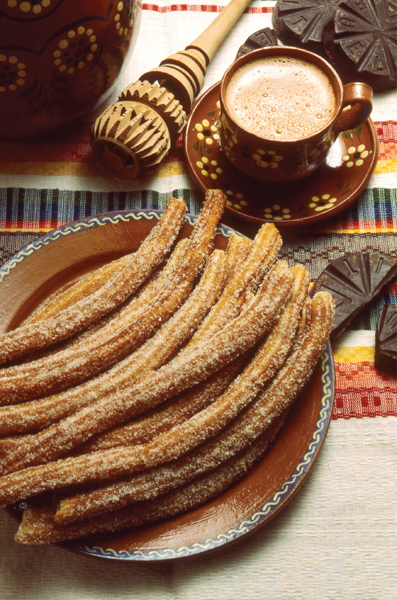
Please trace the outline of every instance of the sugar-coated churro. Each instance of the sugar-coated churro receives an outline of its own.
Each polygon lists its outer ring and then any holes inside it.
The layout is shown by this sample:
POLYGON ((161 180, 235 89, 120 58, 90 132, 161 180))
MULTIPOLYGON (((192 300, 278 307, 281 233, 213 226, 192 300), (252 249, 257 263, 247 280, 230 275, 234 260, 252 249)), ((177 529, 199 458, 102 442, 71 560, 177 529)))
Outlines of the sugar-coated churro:
POLYGON ((196 222, 185 252, 172 275, 172 281, 164 288, 156 282, 158 292, 150 303, 145 302, 146 297, 140 297, 138 302, 122 311, 121 318, 113 320, 89 338, 82 341, 83 347, 76 343, 73 347, 32 362, 0 371, 0 400, 3 404, 16 402, 37 396, 51 393, 79 383, 97 374, 121 359, 153 334, 159 327, 181 304, 186 298, 193 282, 212 248, 216 233, 216 227, 223 211, 224 201, 223 194, 207 193, 205 202, 196 222))
MULTIPOLYGON (((228 241, 227 252, 229 271, 229 282, 233 282, 233 287, 227 289, 235 289, 237 280, 240 286, 244 285, 241 281, 240 269, 244 269, 245 285, 249 284, 249 279, 246 275, 246 261, 250 255, 253 243, 246 238, 232 234, 228 241)), ((136 436, 140 430, 144 436, 142 427, 144 422, 149 423, 142 419, 140 425, 134 423, 117 426, 114 431, 107 432, 91 441, 95 449, 109 448, 113 445, 137 443, 132 439, 141 439, 130 436, 136 436)), ((221 309, 212 312, 210 328, 207 322, 199 327, 203 329, 194 343, 201 343, 205 336, 209 337, 223 326, 229 317, 230 304, 225 302, 225 293, 220 298, 221 309)), ((160 423, 160 416, 164 426, 166 422, 171 422, 172 414, 171 406, 169 412, 166 407, 163 412, 160 407, 154 414, 150 415, 150 431, 154 432, 154 422, 160 423)), ((275 251, 258 241, 259 235, 255 245, 260 247, 263 254, 266 258, 263 262, 271 263, 273 259, 269 258, 268 254, 275 251)), ((199 406, 197 402, 186 401, 185 414, 191 416, 196 412, 192 407, 199 406)), ((273 229, 272 233, 275 238, 280 236, 273 229)), ((179 419, 181 422, 182 416, 179 406, 179 419)), ((246 294, 245 302, 250 298, 246 294)), ((249 267, 252 261, 252 255, 249 262, 249 267)), ((87 442, 87 450, 91 443, 87 442)))
POLYGON ((129 260, 130 255, 125 255, 100 267, 89 273, 79 278, 76 282, 72 282, 66 285, 60 290, 52 295, 38 306, 23 322, 24 325, 43 320, 56 314, 65 308, 73 304, 96 291, 109 280, 112 275, 129 260))
POLYGON ((309 378, 319 358, 332 326, 334 310, 334 302, 329 294, 320 293, 306 306, 310 314, 306 322, 303 335, 299 337, 289 358, 274 380, 244 412, 235 422, 207 444, 199 448, 197 452, 186 455, 182 460, 173 462, 161 468, 137 475, 129 480, 120 482, 61 500, 54 519, 60 523, 65 523, 95 515, 110 509, 124 506, 134 501, 153 498, 172 489, 213 468, 226 460, 232 460, 233 456, 260 436, 282 415, 286 413, 290 405, 309 378))
POLYGON ((26 325, 0 335, 0 364, 14 358, 64 339, 83 329, 115 308, 127 299, 147 278, 154 269, 164 258, 170 249, 182 225, 186 207, 184 200, 172 198, 169 203, 160 221, 142 243, 138 251, 130 256, 130 260, 125 262, 107 282, 94 293, 61 311, 54 316, 39 322, 26 325))
MULTIPOLYGON (((204 443, 229 425, 248 405, 264 386, 282 366, 294 340, 308 287, 309 275, 303 266, 292 268, 295 278, 293 291, 285 309, 253 358, 247 366, 222 395, 207 408, 186 421, 138 449, 145 457, 145 468, 160 464, 168 463, 184 456, 182 462, 174 462, 172 466, 161 470, 148 472, 146 478, 149 483, 155 481, 156 485, 142 485, 146 475, 140 477, 141 486, 152 496, 186 482, 182 479, 194 473, 205 460, 211 464, 211 452, 216 452, 216 461, 210 468, 216 466, 222 459, 222 454, 217 448, 207 451, 204 443), (196 454, 191 451, 200 444, 196 454)), ((126 480, 91 491, 83 492, 75 497, 61 502, 61 506, 57 520, 64 522, 90 517, 103 512, 120 508, 137 499, 134 484, 126 480)), ((241 442, 241 437, 236 446, 241 442)))
MULTIPOLYGON (((203 382, 167 401, 151 411, 147 411, 143 416, 132 420, 124 425, 115 427, 108 431, 79 446, 73 454, 80 454, 112 448, 119 446, 126 446, 146 443, 162 433, 183 422, 208 406, 222 393, 238 374, 248 359, 246 356, 241 356, 203 382)), ((15 443, 19 443, 16 438, 15 443)))
MULTIPOLYGON (((217 428, 225 427, 225 420, 231 420, 250 400, 282 364, 293 340, 309 282, 309 274, 303 266, 298 266, 290 269, 295 278, 291 296, 282 314, 275 324, 255 356, 222 396, 213 401, 208 410, 190 414, 190 420, 179 420, 180 427, 173 429, 166 435, 157 439, 156 452, 163 442, 172 454, 164 460, 173 460, 176 456, 178 443, 184 445, 186 451, 186 446, 193 443, 196 436, 200 435, 200 444, 206 435, 213 435, 217 428)), ((87 443, 85 450, 95 451, 116 445, 129 445, 143 442, 141 437, 137 441, 128 434, 141 429, 138 421, 128 426, 118 428, 113 432, 106 433, 91 442, 87 443)), ((143 424, 148 422, 144 416, 139 420, 143 424)))
MULTIPOLYGON (((38 434, 34 450, 39 460, 49 460, 71 449, 95 434, 106 429, 119 422, 125 421, 141 411, 150 409, 186 389, 202 381, 257 343, 274 321, 290 294, 293 277, 284 261, 279 261, 266 277, 257 294, 240 315, 211 338, 211 347, 195 346, 180 354, 166 365, 143 378, 136 386, 133 392, 112 394, 38 434)), ((132 448, 131 457, 127 448, 122 454, 116 449, 65 459, 16 472, 0 478, 0 504, 6 504, 61 486, 120 477, 141 468, 141 459, 132 448)))
MULTIPOLYGON (((317 362, 331 329, 334 311, 334 302, 329 294, 321 292, 307 303, 308 316, 304 330, 295 346, 294 351, 274 380, 252 406, 248 408, 242 418, 211 443, 217 447, 221 460, 227 459, 229 464, 233 464, 233 457, 236 451, 236 442, 241 439, 243 444, 249 443, 265 430, 275 424, 285 412, 289 404, 305 384, 317 362), (222 444, 222 436, 226 442, 222 444)), ((118 530, 117 515, 130 516, 135 515, 137 519, 142 507, 146 507, 166 506, 171 510, 169 498, 179 498, 181 490, 177 490, 151 502, 132 504, 126 508, 75 524, 61 525, 55 523, 55 512, 53 508, 46 528, 35 530, 35 520, 40 514, 34 515, 31 523, 27 514, 26 537, 24 537, 24 527, 21 525, 21 542, 32 543, 44 543, 83 536, 96 531, 118 530)), ((202 493, 206 488, 201 483, 216 472, 215 471, 204 477, 181 489, 192 491, 192 485, 198 486, 202 493)), ((125 520, 120 528, 135 524, 143 524, 139 521, 125 520)), ((172 507, 183 510, 183 502, 178 500, 172 507)), ((162 513, 162 517, 175 512, 162 513)))
MULTIPOLYGON (((167 321, 161 327, 155 335, 134 352, 102 374, 78 386, 49 397, 17 405, 0 407, 0 434, 4 435, 46 427, 106 395, 122 389, 127 385, 131 385, 149 371, 157 368, 172 356, 191 335, 218 296, 223 287, 228 271, 228 263, 226 255, 221 251, 215 250, 209 258, 200 281, 182 307, 167 321)), ((0 441, 0 453, 5 443, 0 441)))
POLYGON ((199 478, 191 483, 153 501, 138 503, 117 511, 107 513, 98 517, 81 522, 64 525, 56 524, 55 519, 55 507, 45 506, 38 508, 27 508, 24 512, 22 520, 14 540, 22 544, 39 544, 52 543, 81 538, 96 533, 116 531, 133 526, 141 526, 168 517, 175 516, 204 504, 220 494, 244 476, 260 459, 273 440, 282 423, 280 418, 279 422, 274 422, 270 431, 239 456, 225 463, 213 471, 199 478))
POLYGON ((252 244, 248 255, 242 266, 236 269, 234 276, 225 288, 224 292, 195 334, 190 342, 191 345, 197 344, 209 337, 238 314, 246 298, 246 294, 248 290, 256 291, 257 287, 276 260, 282 243, 280 234, 272 224, 266 224, 261 227, 252 244))

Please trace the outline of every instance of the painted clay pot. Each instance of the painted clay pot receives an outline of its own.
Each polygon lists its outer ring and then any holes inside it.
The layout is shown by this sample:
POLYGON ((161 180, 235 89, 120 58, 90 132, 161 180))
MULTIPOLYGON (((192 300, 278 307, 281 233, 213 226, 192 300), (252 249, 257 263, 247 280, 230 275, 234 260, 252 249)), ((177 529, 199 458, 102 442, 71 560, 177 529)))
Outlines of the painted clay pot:
POLYGON ((2 0, 0 7, 0 136, 4 138, 24 137, 45 133, 64 126, 87 116, 111 94, 122 69, 126 65, 135 45, 139 29, 142 5, 139 0, 2 0))

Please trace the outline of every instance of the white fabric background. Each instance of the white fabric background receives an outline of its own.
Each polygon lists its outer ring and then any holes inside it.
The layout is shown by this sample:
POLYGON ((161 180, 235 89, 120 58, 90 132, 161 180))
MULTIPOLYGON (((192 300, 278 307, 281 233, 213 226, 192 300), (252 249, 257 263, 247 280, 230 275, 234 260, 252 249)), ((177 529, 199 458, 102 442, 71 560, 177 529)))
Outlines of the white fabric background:
MULTIPOLYGON (((18 525, 5 513, 0 510, 0 600, 127 600, 295 600, 395 600, 397 596, 396 570, 397 552, 397 419, 390 417, 332 421, 323 449, 308 479, 286 508, 267 525, 246 538, 215 553, 166 564, 148 564, 105 561, 73 554, 56 547, 21 547, 12 540, 18 525)), ((128 69, 116 93, 174 51, 184 49, 215 17, 215 13, 158 13, 144 10, 139 39, 128 69)), ((238 48, 252 32, 270 25, 270 14, 244 14, 208 69, 204 90, 220 79, 223 72, 232 61, 238 48)), ((396 96, 394 92, 376 96, 373 120, 396 119, 396 96)), ((375 175, 369 184, 375 187, 397 187, 395 175, 375 175)), ((176 188, 174 178, 152 184, 163 191, 176 188)), ((63 187, 59 181, 39 183, 32 179, 32 186, 63 187)), ((192 182, 187 176, 177 183, 178 187, 193 186, 192 182)), ((9 176, 7 180, 1 179, 0 185, 15 185, 15 176, 9 176)), ((101 189, 102 182, 90 181, 91 189, 101 189)), ((72 183, 87 190, 87 180, 72 183)), ((252 6, 263 6, 265 2, 254 2, 252 6)))

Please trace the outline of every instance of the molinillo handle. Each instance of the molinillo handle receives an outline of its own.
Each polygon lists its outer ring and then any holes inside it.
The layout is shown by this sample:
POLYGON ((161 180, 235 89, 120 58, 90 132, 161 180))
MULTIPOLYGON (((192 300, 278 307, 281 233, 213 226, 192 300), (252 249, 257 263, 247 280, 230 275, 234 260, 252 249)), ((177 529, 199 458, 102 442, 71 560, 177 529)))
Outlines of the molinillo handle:
POLYGON ((203 87, 207 67, 225 38, 251 0, 231 0, 210 25, 190 44, 184 50, 170 56, 161 62, 159 66, 141 75, 140 79, 123 90, 115 103, 109 106, 94 123, 91 134, 91 144, 95 159, 116 176, 131 179, 135 179, 152 171, 162 162, 186 124, 187 116, 192 107, 195 98, 203 87))

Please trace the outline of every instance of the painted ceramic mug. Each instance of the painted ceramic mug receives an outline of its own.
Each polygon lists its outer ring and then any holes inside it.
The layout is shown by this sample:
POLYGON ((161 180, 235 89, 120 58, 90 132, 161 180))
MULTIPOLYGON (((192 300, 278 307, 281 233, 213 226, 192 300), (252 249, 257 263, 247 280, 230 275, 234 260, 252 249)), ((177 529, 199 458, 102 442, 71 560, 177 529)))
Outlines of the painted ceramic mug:
POLYGON ((325 161, 329 150, 340 132, 356 128, 368 118, 372 110, 372 87, 362 83, 351 83, 344 86, 335 70, 322 58, 310 52, 295 47, 273 46, 256 50, 241 57, 229 67, 222 78, 220 92, 221 116, 220 138, 222 149, 232 164, 247 175, 269 182, 289 182, 303 178, 311 174, 325 161))

